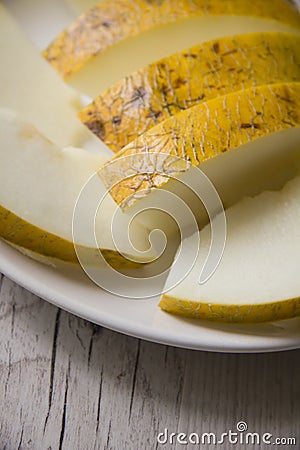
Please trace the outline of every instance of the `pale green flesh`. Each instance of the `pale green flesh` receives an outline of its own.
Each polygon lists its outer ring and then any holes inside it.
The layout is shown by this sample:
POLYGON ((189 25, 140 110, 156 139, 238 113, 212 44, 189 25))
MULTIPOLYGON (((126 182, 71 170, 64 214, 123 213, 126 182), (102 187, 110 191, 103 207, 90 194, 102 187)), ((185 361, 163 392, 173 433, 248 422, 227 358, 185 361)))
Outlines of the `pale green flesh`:
MULTIPOLYGON (((200 169, 212 183, 223 204, 227 208, 240 200, 244 197, 256 195, 265 190, 280 189, 285 183, 296 175, 300 169, 300 154, 299 150, 300 134, 300 126, 290 129, 275 133, 248 143, 238 148, 229 151, 214 158, 207 160, 196 168, 192 168, 177 177, 180 182, 173 178, 165 185, 158 189, 154 189, 151 194, 139 199, 128 209, 133 213, 145 209, 154 204, 158 207, 164 208, 164 197, 162 189, 175 195, 173 203, 171 196, 167 206, 176 212, 175 216, 182 228, 189 227, 191 218, 185 212, 181 214, 177 206, 178 201, 176 197, 180 197, 190 209, 201 228, 208 222, 208 216, 201 200, 201 190, 204 181, 199 176, 200 169), (189 186, 198 186, 198 192, 197 197, 189 186)), ((162 223, 161 215, 150 213, 143 213, 138 216, 138 221, 151 228, 160 227, 169 235, 176 232, 177 228, 167 216, 162 223)), ((213 196, 210 211, 213 215, 216 211, 214 207, 215 202, 213 196)))
POLYGON ((15 110, 27 120, 32 123, 49 139, 62 147, 72 145, 97 150, 106 148, 76 117, 82 106, 80 96, 63 82, 60 78, 28 40, 10 15, 0 2, 0 58, 1 62, 0 79, 0 107, 9 108, 15 110))
MULTIPOLYGON (((300 175, 287 183, 281 191, 266 191, 253 198, 246 198, 226 211, 227 227, 227 237, 224 253, 220 263, 215 272, 208 281, 200 285, 199 280, 209 248, 211 239, 210 226, 206 226, 200 234, 200 251, 194 267, 185 279, 167 293, 167 297, 211 305, 259 305, 269 303, 275 303, 300 297, 299 259, 300 247, 300 175)), ((183 247, 193 249, 198 243, 198 235, 194 235, 183 241, 183 247)), ((176 274, 171 272, 168 281, 169 285, 176 274)))
POLYGON ((124 40, 91 59, 67 81, 77 89, 93 98, 127 75, 155 61, 203 42, 230 35, 257 32, 279 31, 299 33, 295 29, 275 21, 261 18, 232 16, 208 16, 182 20, 144 32, 135 37, 124 40))
POLYGON ((78 14, 81 14, 89 10, 90 8, 99 3, 101 3, 101 1, 97 0, 66 0, 67 4, 71 7, 74 12, 78 14))
MULTIPOLYGON (((0 176, 1 182, 0 205, 8 211, 12 212, 22 220, 40 229, 66 240, 72 242, 72 222, 75 205, 86 182, 93 176, 93 182, 89 191, 90 196, 85 196, 85 200, 83 213, 88 214, 81 216, 77 229, 76 244, 88 247, 97 247, 94 235, 87 232, 89 228, 87 222, 91 210, 95 212, 95 231, 100 248, 115 250, 111 229, 112 219, 118 208, 108 194, 100 204, 105 192, 105 188, 97 175, 97 169, 106 161, 107 156, 100 154, 95 155, 78 148, 68 148, 61 150, 38 133, 35 128, 22 120, 12 111, 0 109, 0 130, 1 138, 0 161, 0 176), (99 210, 93 208, 94 200, 101 205, 99 210)), ((121 245, 120 252, 137 255, 126 238, 126 231, 129 225, 130 217, 123 214, 117 214, 117 233, 123 237, 117 241, 121 245)), ((133 242, 138 250, 149 249, 148 230, 134 222, 130 229, 133 236, 133 242)), ((35 233, 32 229, 32 239, 35 239, 35 233)))

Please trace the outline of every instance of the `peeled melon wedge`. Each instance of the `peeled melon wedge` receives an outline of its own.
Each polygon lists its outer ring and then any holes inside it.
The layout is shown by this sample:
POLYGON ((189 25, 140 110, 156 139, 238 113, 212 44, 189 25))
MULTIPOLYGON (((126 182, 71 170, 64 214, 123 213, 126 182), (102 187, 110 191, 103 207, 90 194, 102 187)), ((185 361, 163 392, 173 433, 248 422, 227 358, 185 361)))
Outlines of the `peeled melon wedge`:
MULTIPOLYGON (((198 172, 200 168, 214 184, 226 208, 246 195, 253 195, 269 188, 279 188, 290 178, 294 176, 299 167, 300 119, 300 83, 283 83, 257 87, 232 93, 209 101, 182 112, 153 128, 127 146, 104 165, 99 174, 115 201, 124 209, 134 211, 147 208, 149 204, 161 205, 161 190, 169 191, 183 199, 193 212, 200 226, 204 225, 207 217, 200 201, 202 185, 198 172), (190 188, 196 192, 196 197, 190 188)), ((156 221, 155 213, 145 219, 156 221)))
POLYGON ((14 20, 0 2, 0 59, 1 63, 0 78, 0 106, 13 109, 20 113, 25 119, 32 123, 49 139, 61 147, 71 145, 97 149, 101 148, 101 143, 84 127, 76 116, 82 107, 80 96, 63 82, 46 63, 39 53, 23 34, 14 20))
POLYGON ((54 40, 43 53, 45 57, 59 74, 73 85, 93 98, 109 86, 137 69, 166 56, 205 41, 229 35, 262 31, 289 31, 300 32, 300 18, 298 12, 284 0, 267 1, 229 0, 224 1, 214 0, 201 0, 193 2, 186 0, 165 0, 158 2, 150 2, 146 0, 131 1, 119 0, 112 1, 108 0, 100 3, 81 16, 54 40))
MULTIPOLYGON (((114 267, 127 267, 136 266, 135 262, 142 262, 146 260, 143 251, 149 249, 148 231, 133 221, 130 224, 130 217, 123 214, 114 219, 117 207, 108 194, 100 204, 106 190, 95 172, 105 160, 105 156, 101 154, 93 154, 77 148, 68 148, 61 150, 49 141, 34 128, 10 110, 0 109, 0 133, 1 137, 0 164, 0 237, 12 244, 40 256, 77 264, 77 254, 79 249, 81 256, 81 262, 92 265, 101 265, 98 251, 99 247, 104 258, 114 267), (118 220, 117 227, 121 236, 114 236, 118 243, 117 247, 112 237, 111 226, 114 220, 118 220), (74 213, 78 204, 78 198, 86 192, 79 215, 74 213), (133 244, 139 250, 135 251, 127 237, 127 228, 133 236, 133 244), (93 182, 87 191, 82 190, 93 175, 93 182), (76 236, 74 232, 73 215, 76 219, 76 236), (97 211, 98 201, 100 206, 97 211)), ((102 260, 104 267, 106 262, 102 260)))
MULTIPOLYGON (((227 227, 227 237, 224 253, 219 265, 211 277, 203 284, 198 283, 210 245, 210 229, 209 225, 200 232, 200 249, 195 265, 183 281, 162 296, 159 305, 164 311, 191 318, 229 322, 258 322, 290 318, 300 315, 300 288, 299 267, 300 245, 300 175, 286 184, 281 191, 266 191, 253 198, 246 198, 226 211, 227 227)), ((198 244, 199 235, 195 234, 183 241, 183 247, 193 250, 198 244)), ((167 285, 174 276, 171 270, 167 285)))
POLYGON ((300 37, 292 33, 254 33, 232 37, 227 37, 213 40, 172 55, 135 72, 116 84, 100 95, 78 115, 82 122, 114 151, 118 151, 133 140, 158 124, 180 112, 201 103, 230 92, 258 85, 300 80, 300 37))

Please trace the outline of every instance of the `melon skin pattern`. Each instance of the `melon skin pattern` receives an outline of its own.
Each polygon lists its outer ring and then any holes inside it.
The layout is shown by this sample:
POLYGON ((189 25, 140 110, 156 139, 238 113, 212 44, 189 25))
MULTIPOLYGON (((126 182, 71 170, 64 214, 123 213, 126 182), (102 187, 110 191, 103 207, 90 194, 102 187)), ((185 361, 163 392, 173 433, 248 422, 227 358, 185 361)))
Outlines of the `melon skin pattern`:
POLYGON ((135 72, 116 84, 100 95, 79 114, 81 121, 116 153, 129 143, 153 127, 180 112, 198 104, 234 91, 260 85, 300 80, 300 36, 290 33, 255 33, 223 38, 204 43, 161 60, 135 72))
POLYGON ((131 206, 152 192, 167 185, 173 177, 178 175, 178 168, 174 167, 173 174, 171 163, 174 158, 181 158, 184 162, 182 170, 187 172, 191 166, 197 166, 201 168, 204 163, 219 157, 228 152, 235 151, 238 157, 238 150, 246 144, 277 132, 294 128, 300 126, 300 83, 282 83, 271 85, 265 85, 229 94, 196 106, 180 113, 153 128, 127 146, 106 163, 102 169, 100 175, 115 201, 124 208, 131 206), (160 154, 159 167, 155 167, 154 153, 160 154), (162 157, 167 171, 162 174, 162 157))
POLYGON ((163 0, 159 2, 150 2, 146 0, 130 1, 126 0, 103 1, 82 15, 55 39, 44 52, 45 57, 63 78, 68 78, 90 60, 110 47, 127 39, 163 25, 182 21, 189 18, 215 16, 246 16, 273 20, 291 27, 300 29, 300 22, 299 15, 293 6, 282 0, 263 1, 257 0, 225 0, 221 2, 217 0, 163 0))
MULTIPOLYGON (((300 316, 300 293, 299 270, 300 238, 300 175, 287 183, 281 191, 266 191, 253 198, 246 198, 226 211, 227 225, 227 239, 222 259, 211 278, 202 285, 198 281, 210 244, 210 227, 205 227, 200 233, 200 249, 195 266, 182 282, 162 296, 159 305, 164 311, 185 317, 223 322, 259 322, 280 320, 300 316)), ((199 236, 193 235, 183 242, 183 246, 193 247, 198 244, 199 236)))

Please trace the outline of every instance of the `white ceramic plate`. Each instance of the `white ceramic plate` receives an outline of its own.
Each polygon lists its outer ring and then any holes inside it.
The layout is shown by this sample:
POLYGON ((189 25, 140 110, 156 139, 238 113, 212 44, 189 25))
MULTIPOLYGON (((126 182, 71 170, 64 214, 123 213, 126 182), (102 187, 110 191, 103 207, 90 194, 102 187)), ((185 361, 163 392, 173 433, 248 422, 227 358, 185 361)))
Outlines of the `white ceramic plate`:
POLYGON ((72 267, 59 270, 44 265, 30 259, 4 243, 0 241, 0 271, 19 284, 37 295, 70 312, 105 327, 133 336, 156 342, 193 349, 229 352, 261 352, 294 349, 300 347, 300 318, 273 323, 250 325, 216 324, 179 318, 163 312, 157 307, 158 299, 131 300, 121 298, 105 292, 88 279, 81 269, 72 267))
MULTIPOLYGON (((229 352, 261 352, 294 349, 300 347, 300 318, 273 323, 254 325, 224 325, 178 318, 162 312, 157 305, 159 299, 131 300, 117 297, 102 290, 89 280, 81 269, 68 267, 62 270, 58 270, 41 264, 30 259, 4 243, 0 241, 0 271, 14 281, 37 295, 70 312, 105 327, 133 336, 156 342, 193 349, 229 352)), ((4 0, 5 5, 9 8, 33 41, 42 49, 56 33, 72 19, 71 13, 62 0, 55 0, 51 2, 43 0, 4 0)))

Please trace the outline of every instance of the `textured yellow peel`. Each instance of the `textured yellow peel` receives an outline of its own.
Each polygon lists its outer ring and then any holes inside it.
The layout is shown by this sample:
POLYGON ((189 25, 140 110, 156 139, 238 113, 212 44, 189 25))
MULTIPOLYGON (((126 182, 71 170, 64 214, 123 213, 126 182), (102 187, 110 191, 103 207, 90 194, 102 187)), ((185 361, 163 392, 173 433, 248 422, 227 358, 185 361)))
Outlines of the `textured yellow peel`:
POLYGON ((229 305, 199 303, 183 299, 178 299, 164 294, 158 306, 165 311, 183 317, 221 322, 243 323, 274 321, 300 316, 300 298, 290 299, 279 302, 251 305, 229 305))
POLYGON ((232 93, 209 101, 193 107, 174 116, 153 128, 120 151, 114 158, 106 163, 99 174, 116 202, 123 207, 133 204, 137 199, 148 194, 151 190, 164 186, 170 179, 178 174, 176 166, 171 174, 168 164, 173 160, 169 156, 181 158, 190 164, 183 164, 182 170, 187 170, 190 165, 199 166, 206 161, 245 144, 273 133, 300 125, 300 83, 279 83, 281 84, 265 85, 232 93), (164 156, 163 164, 169 171, 162 177, 161 172, 162 159, 158 158, 160 166, 156 168, 156 160, 152 155, 156 153, 164 156))
POLYGON ((284 0, 254 0, 250 1, 246 0, 162 0, 158 1, 140 0, 130 1, 126 0, 108 0, 100 3, 81 16, 55 39, 51 45, 44 52, 45 57, 62 77, 66 78, 76 72, 87 62, 96 55, 117 43, 159 26, 185 19, 202 16, 225 15, 249 16, 276 20, 282 23, 300 29, 300 22, 299 15, 295 9, 284 0))
MULTIPOLYGON (((74 264, 79 264, 75 250, 74 243, 68 240, 44 230, 28 222, 0 205, 0 237, 7 242, 39 255, 74 264)), ((116 268, 127 268, 138 267, 138 264, 131 261, 117 251, 106 249, 101 249, 101 253, 105 259, 112 266, 116 268)), ((77 245, 77 249, 80 253, 81 260, 91 265, 95 264, 99 261, 97 249, 77 245)))
MULTIPOLYGON (((39 255, 60 260, 66 262, 79 264, 74 247, 74 243, 39 228, 29 223, 17 216, 12 212, 1 206, 0 207, 0 236, 9 243, 16 245, 29 250, 39 255)), ((105 249, 100 251, 105 258, 112 266, 120 268, 130 266, 137 266, 137 264, 133 264, 123 256, 117 252, 105 249)), ((86 262, 93 264, 97 259, 98 250, 81 246, 80 251, 86 262)))
POLYGON ((290 33, 254 33, 240 36, 222 38, 207 42, 154 63, 132 74, 110 88, 96 99, 78 115, 82 122, 114 151, 116 152, 157 124, 182 111, 198 104, 233 91, 258 85, 300 80, 300 37, 290 33))

